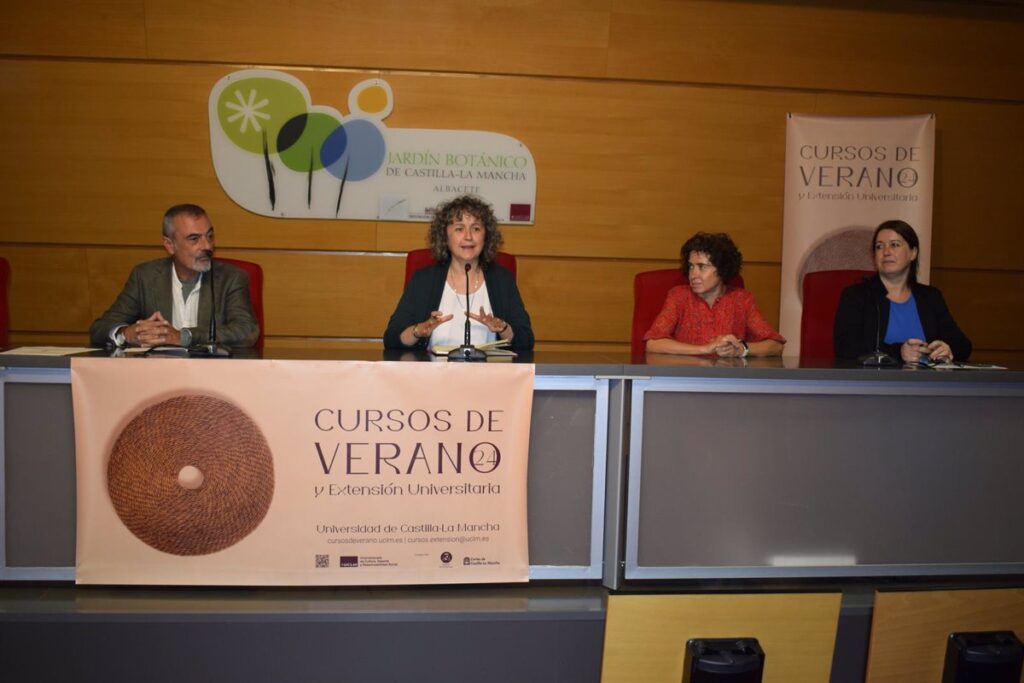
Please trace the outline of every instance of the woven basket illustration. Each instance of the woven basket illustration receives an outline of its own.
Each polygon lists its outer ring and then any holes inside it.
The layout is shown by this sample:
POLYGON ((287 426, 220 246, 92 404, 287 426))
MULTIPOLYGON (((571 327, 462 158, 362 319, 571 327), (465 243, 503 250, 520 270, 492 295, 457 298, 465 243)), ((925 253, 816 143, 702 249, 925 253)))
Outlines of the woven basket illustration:
POLYGON ((240 409, 224 400, 202 395, 186 395, 165 400, 142 411, 124 428, 113 446, 108 467, 108 491, 119 518, 136 537, 157 550, 176 555, 204 555, 230 547, 252 532, 264 519, 273 496, 274 484, 273 460, 268 444, 256 424, 240 409), (179 482, 179 472, 190 465, 201 473, 202 484, 190 489, 179 482))

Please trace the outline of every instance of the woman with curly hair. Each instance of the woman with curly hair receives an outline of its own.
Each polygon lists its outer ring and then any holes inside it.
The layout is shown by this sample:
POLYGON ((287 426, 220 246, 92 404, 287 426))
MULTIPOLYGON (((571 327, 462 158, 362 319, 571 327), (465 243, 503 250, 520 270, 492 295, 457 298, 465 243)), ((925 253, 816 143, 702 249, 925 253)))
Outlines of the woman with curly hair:
POLYGON ((467 313, 471 321, 471 340, 474 345, 500 339, 509 340, 512 350, 528 350, 533 348, 534 337, 529 318, 512 273, 494 262, 503 239, 491 206, 477 197, 464 195, 440 205, 435 212, 426 238, 436 263, 414 273, 389 321, 384 337, 385 348, 392 349, 462 344, 467 313), (469 311, 465 311, 467 292, 467 265, 469 276, 469 311))
POLYGON ((688 284, 675 287, 668 292, 664 306, 645 336, 647 352, 689 355, 716 355, 721 357, 780 356, 786 340, 767 321, 757 307, 752 294, 748 290, 725 284, 739 273, 742 266, 742 254, 727 234, 696 233, 681 248, 681 267, 688 284))

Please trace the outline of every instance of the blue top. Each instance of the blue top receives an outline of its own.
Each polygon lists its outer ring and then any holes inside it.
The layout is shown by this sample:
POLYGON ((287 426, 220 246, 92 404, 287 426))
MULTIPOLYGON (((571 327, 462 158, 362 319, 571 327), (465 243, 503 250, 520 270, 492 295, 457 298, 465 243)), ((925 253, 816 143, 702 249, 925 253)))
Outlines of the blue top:
POLYGON ((916 339, 927 341, 919 315, 913 294, 903 303, 889 302, 890 310, 889 318, 884 341, 888 344, 901 344, 909 339, 916 339))

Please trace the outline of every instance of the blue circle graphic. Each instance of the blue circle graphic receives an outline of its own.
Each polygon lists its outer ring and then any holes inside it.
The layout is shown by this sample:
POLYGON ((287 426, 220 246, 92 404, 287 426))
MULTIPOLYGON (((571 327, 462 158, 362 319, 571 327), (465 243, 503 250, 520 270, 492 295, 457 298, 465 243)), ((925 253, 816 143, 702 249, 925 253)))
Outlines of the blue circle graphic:
POLYGON ((385 157, 386 145, 380 130, 371 121, 363 119, 353 119, 345 122, 331 133, 323 143, 320 154, 322 164, 333 176, 353 181, 364 180, 378 171, 382 165, 385 157))

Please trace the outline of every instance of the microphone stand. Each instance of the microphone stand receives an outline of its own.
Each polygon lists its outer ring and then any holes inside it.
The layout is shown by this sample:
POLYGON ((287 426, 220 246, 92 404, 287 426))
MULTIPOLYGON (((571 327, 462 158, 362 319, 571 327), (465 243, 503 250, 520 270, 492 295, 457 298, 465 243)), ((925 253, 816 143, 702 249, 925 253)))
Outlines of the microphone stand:
POLYGON ((209 340, 207 344, 194 344, 189 348, 188 355, 191 357, 230 357, 231 353, 227 348, 219 345, 216 340, 216 303, 214 289, 214 265, 213 256, 211 252, 210 257, 209 284, 211 303, 211 311, 209 325, 209 340))
POLYGON ((464 331, 464 344, 448 353, 448 362, 486 362, 487 358, 486 353, 471 344, 471 321, 469 317, 470 305, 470 279, 469 277, 471 266, 468 262, 465 266, 466 284, 466 317, 464 331))
POLYGON ((857 360, 864 367, 889 367, 898 365, 897 361, 888 353, 881 351, 880 346, 880 310, 877 299, 874 300, 876 311, 876 344, 874 352, 859 356, 857 360))

